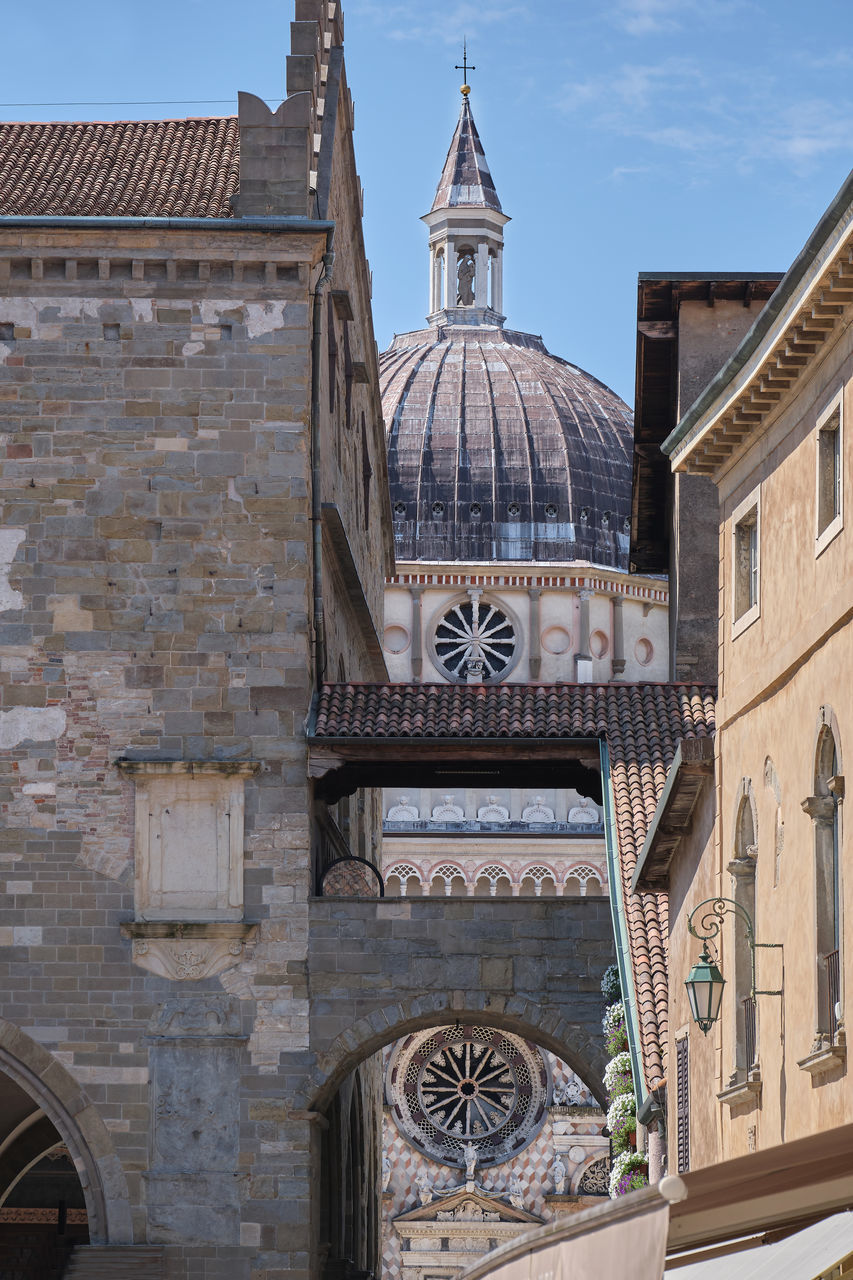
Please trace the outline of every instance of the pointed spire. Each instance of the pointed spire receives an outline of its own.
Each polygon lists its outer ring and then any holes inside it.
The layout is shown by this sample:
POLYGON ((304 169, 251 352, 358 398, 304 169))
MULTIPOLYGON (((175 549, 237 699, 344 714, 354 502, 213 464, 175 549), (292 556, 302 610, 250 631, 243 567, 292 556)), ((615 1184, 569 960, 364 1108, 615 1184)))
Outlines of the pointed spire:
POLYGON ((460 207, 484 207, 501 212, 501 207, 472 115, 466 85, 463 89, 463 101, 459 119, 447 156, 431 211, 460 207))

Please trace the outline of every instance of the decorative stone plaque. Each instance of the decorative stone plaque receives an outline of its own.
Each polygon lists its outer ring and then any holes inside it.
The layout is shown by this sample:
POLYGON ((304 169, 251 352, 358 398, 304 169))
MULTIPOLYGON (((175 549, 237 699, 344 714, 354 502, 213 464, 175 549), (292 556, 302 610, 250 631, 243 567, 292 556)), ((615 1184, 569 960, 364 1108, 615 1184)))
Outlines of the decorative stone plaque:
POLYGON ((259 769, 257 762, 147 762, 120 760, 117 767, 134 778, 136 789, 135 818, 135 915, 139 921, 240 921, 243 913, 243 860, 244 780, 259 769))

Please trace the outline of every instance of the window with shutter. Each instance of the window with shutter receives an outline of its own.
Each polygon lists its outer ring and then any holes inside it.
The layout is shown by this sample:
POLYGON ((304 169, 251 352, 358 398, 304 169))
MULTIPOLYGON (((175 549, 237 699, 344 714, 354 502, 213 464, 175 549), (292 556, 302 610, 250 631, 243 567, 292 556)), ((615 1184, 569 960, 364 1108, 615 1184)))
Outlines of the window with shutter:
POLYGON ((686 1036, 676 1041, 676 1124, 677 1170, 679 1174, 689 1170, 689 1071, 688 1040, 686 1036))

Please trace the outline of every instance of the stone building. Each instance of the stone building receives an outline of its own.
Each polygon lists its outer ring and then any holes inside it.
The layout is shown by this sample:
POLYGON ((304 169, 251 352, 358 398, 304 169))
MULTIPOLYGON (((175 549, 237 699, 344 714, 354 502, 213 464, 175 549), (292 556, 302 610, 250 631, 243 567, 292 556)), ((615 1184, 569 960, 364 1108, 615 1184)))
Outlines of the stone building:
MULTIPOLYGON (((241 93, 238 118, 95 124, 13 124, 0 126, 0 386, 3 474, 0 502, 0 784, 3 909, 0 1044, 0 1272, 37 1269, 87 1232, 92 1250, 75 1253, 75 1275, 93 1275, 103 1248, 110 1267, 166 1268, 170 1277, 304 1274, 319 1231, 311 1160, 317 1132, 285 1082, 309 1062, 307 902, 330 850, 314 809, 303 726, 313 690, 326 672, 382 680, 381 581, 393 564, 382 422, 339 3, 297 0, 285 100, 277 111, 241 93), (71 1179, 73 1194, 49 1177, 51 1158, 71 1179)), ((335 1113, 354 1136, 366 1203, 360 1220, 327 1229, 365 1271, 372 1267, 369 1206, 379 1172, 377 1093, 369 1064, 343 1083, 335 1113)), ((348 818, 348 847, 370 854, 380 825, 378 796, 366 791, 348 818)))
POLYGON ((847 323, 853 292, 850 262, 853 181, 849 178, 751 329, 663 445, 679 477, 707 477, 719 492, 719 694, 715 748, 686 751, 675 763, 645 843, 635 879, 638 888, 668 887, 670 903, 669 1110, 670 1168, 684 1171, 813 1136, 812 1159, 835 1128, 853 1122, 845 1039, 850 963, 844 927, 852 909, 849 841, 844 834, 844 760, 852 712, 848 671, 853 651, 850 617, 851 549, 847 504, 851 481, 851 451, 845 423, 851 401, 853 354, 847 323), (690 1016, 683 981, 697 958, 704 937, 726 982, 719 1014, 704 1036, 690 1016))

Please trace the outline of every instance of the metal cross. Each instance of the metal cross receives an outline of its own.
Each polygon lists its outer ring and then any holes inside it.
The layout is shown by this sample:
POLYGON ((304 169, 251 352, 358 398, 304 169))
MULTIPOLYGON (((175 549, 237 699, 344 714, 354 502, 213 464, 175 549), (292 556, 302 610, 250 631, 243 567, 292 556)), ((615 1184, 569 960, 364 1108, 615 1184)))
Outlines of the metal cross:
POLYGON ((462 69, 465 83, 467 84, 469 71, 476 69, 476 67, 467 63, 467 41, 464 37, 463 42, 463 65, 456 64, 454 69, 462 69))

